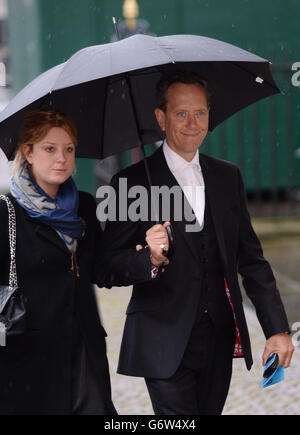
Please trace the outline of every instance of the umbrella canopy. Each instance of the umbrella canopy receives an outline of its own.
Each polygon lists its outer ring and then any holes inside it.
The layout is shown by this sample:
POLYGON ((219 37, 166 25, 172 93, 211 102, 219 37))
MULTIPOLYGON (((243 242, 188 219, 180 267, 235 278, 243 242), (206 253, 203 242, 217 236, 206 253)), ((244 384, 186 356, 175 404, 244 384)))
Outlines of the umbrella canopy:
POLYGON ((154 115, 155 103, 155 85, 163 73, 174 70, 188 70, 197 72, 211 84, 212 92, 209 129, 212 130, 223 121, 245 107, 261 99, 280 92, 273 79, 268 61, 251 53, 230 44, 206 37, 191 35, 178 35, 159 37, 153 37, 145 35, 136 35, 117 42, 84 48, 76 53, 67 61, 47 71, 39 76, 18 93, 4 110, 0 114, 0 144, 8 159, 12 159, 17 145, 18 130, 24 114, 28 110, 51 106, 64 112, 72 117, 78 129, 79 135, 77 157, 104 158, 119 152, 162 139, 162 134, 154 115))

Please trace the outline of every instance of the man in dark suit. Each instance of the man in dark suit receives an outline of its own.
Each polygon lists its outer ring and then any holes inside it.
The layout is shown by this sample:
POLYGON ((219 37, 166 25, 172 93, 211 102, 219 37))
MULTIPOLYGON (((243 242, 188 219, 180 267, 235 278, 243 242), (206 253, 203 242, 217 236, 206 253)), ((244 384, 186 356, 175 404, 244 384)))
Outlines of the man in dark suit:
MULTIPOLYGON (((151 277, 151 267, 161 265, 166 259, 164 255, 165 246, 160 241, 165 227, 150 220, 107 222, 105 234, 106 275, 104 284, 114 281, 117 285, 126 284, 126 269, 130 285, 130 271, 137 266, 140 271, 140 280, 133 288, 132 296, 126 312, 127 316, 120 353, 118 372, 130 376, 140 376, 145 378, 155 414, 221 414, 227 396, 231 377, 233 356, 243 356, 249 371, 252 364, 250 342, 243 309, 237 274, 242 275, 244 288, 256 309, 258 318, 267 340, 263 356, 264 364, 271 352, 278 352, 280 365, 289 366, 294 349, 289 334, 289 326, 271 268, 265 259, 258 239, 252 227, 247 208, 245 190, 239 169, 234 164, 197 153, 198 149, 207 134, 209 117, 209 95, 207 84, 195 74, 177 74, 164 77, 157 86, 158 107, 155 112, 159 125, 166 134, 166 141, 148 160, 153 186, 180 187, 185 194, 187 204, 193 211, 198 231, 191 230, 184 215, 180 221, 175 216, 175 199, 170 208, 170 220, 175 234, 176 250, 168 265, 161 267, 157 275, 151 277), (136 253, 134 248, 138 243, 145 248, 136 253), (192 195, 197 185, 199 196, 192 195), (160 245, 155 244, 157 231, 160 245), (145 231, 147 247, 144 240, 145 231)), ((117 191, 121 179, 126 179, 128 189, 134 186, 148 187, 144 167, 142 161, 122 171, 113 178, 112 185, 117 191)))

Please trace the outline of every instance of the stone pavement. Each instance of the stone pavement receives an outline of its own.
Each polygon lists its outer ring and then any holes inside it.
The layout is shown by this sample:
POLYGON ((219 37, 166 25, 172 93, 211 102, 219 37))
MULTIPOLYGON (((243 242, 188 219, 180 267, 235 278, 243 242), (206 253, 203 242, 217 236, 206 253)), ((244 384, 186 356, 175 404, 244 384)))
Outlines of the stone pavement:
MULTIPOLYGON (((231 386, 226 404, 223 413, 225 415, 300 415, 300 336, 294 354, 291 367, 285 370, 285 380, 278 384, 261 390, 260 383, 262 374, 261 357, 264 347, 265 339, 252 307, 245 303, 245 309, 252 345, 254 364, 249 373, 246 368, 243 359, 235 359, 233 363, 233 374, 231 386)), ((153 411, 151 405, 143 379, 125 376, 116 374, 117 360, 125 317, 126 308, 131 292, 131 287, 122 287, 109 289, 97 289, 97 296, 100 303, 100 312, 103 324, 108 334, 107 341, 108 356, 110 364, 113 398, 116 407, 120 415, 152 415, 153 411)))

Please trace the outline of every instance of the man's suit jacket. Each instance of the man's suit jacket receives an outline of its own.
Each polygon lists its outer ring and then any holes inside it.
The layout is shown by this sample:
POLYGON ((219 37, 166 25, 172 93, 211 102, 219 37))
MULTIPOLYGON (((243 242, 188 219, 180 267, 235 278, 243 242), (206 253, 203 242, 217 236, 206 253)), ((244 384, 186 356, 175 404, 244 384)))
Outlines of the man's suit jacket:
MULTIPOLYGON (((200 278, 197 252, 191 240, 196 235, 185 231, 186 222, 173 221, 171 215, 171 221, 175 232, 176 244, 176 252, 165 271, 156 278, 151 280, 149 250, 135 251, 135 244, 145 245, 145 233, 155 222, 151 221, 145 222, 141 221, 107 222, 102 246, 103 286, 135 284, 127 310, 127 317, 124 330, 119 362, 118 372, 126 375, 147 377, 166 378, 174 374, 180 363, 197 313, 197 303, 199 295, 200 278)), ((280 332, 290 331, 286 316, 270 265, 264 258, 260 243, 252 227, 247 208, 245 190, 239 169, 231 163, 204 155, 199 153, 200 161, 216 233, 224 275, 228 284, 240 334, 246 366, 250 370, 252 363, 252 357, 249 336, 242 303, 242 297, 238 282, 238 272, 243 278, 243 284, 248 295, 255 307, 266 338, 280 332)), ((153 186, 165 185, 171 187, 178 184, 168 167, 161 146, 148 160, 153 186)), ((135 185, 147 186, 144 163, 140 162, 116 174, 112 181, 112 185, 117 191, 119 178, 127 178, 128 189, 135 185)))

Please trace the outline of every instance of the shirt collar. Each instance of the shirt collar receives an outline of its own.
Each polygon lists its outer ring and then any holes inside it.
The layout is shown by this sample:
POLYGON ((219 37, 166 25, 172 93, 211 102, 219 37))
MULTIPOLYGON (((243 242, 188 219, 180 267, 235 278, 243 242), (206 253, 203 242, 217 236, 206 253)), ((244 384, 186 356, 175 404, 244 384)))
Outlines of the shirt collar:
POLYGON ((199 155, 198 150, 195 154, 191 162, 188 162, 177 153, 170 148, 165 140, 163 144, 163 150, 168 166, 171 171, 183 170, 187 168, 187 167, 191 167, 196 166, 201 170, 200 164, 199 161, 199 155))

